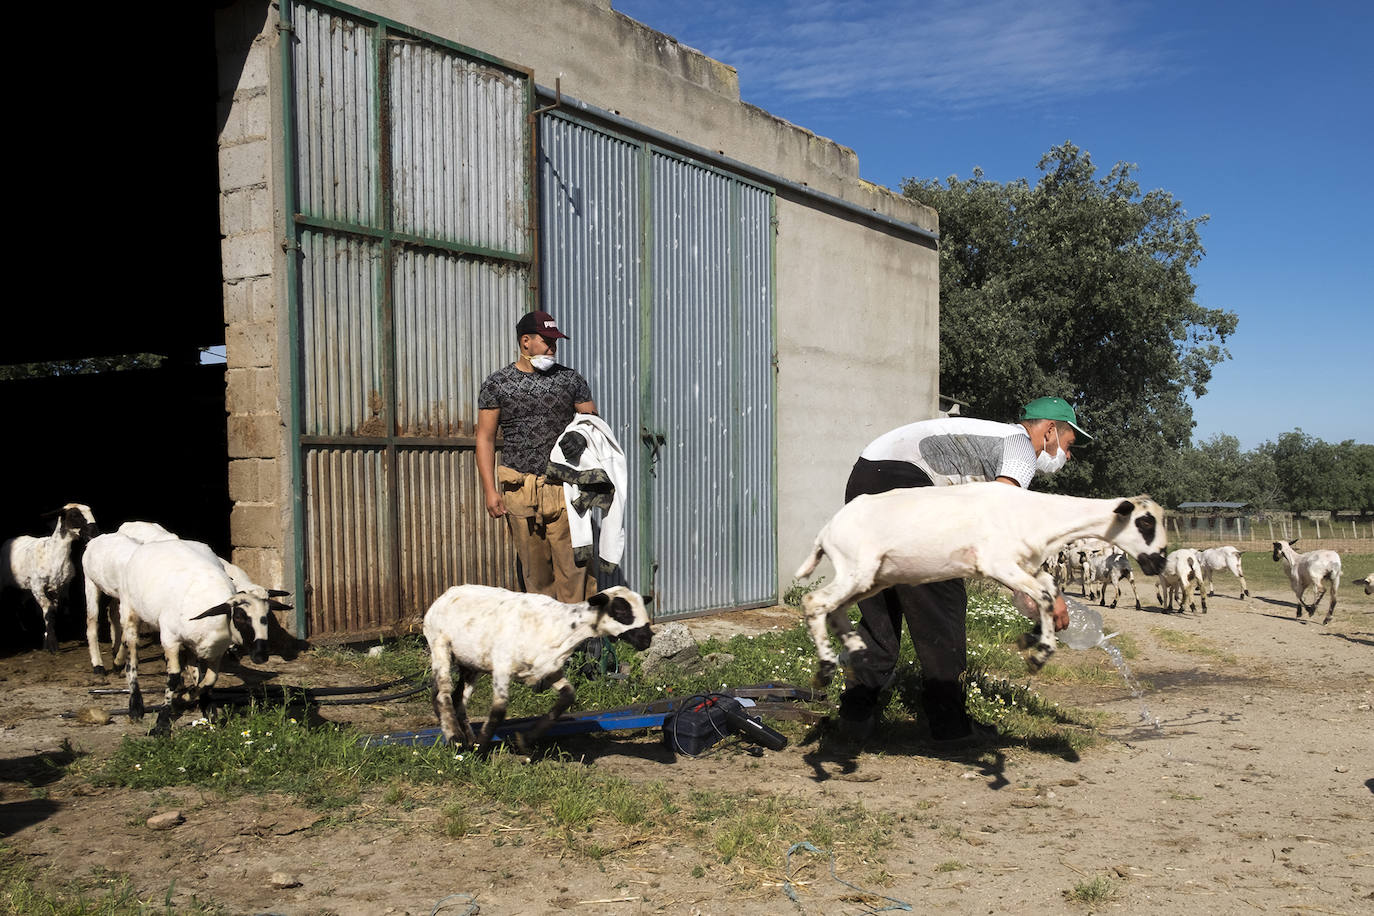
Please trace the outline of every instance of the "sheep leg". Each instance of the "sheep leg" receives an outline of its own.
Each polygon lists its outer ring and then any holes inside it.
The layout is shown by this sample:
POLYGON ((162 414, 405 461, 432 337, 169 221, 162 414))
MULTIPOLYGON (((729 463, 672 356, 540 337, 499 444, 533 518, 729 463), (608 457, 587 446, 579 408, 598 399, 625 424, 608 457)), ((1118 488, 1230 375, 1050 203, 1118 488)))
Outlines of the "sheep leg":
POLYGON ((476 679, 480 672, 475 669, 459 666, 459 676, 461 687, 458 693, 459 703, 457 710, 459 723, 462 729, 467 746, 475 746, 477 742, 477 737, 472 728, 467 713, 468 706, 476 685, 476 679))
MULTIPOLYGON (((459 732, 459 721, 462 723, 464 740, 470 743, 471 730, 467 723, 465 707, 460 718, 455 709, 454 698, 455 688, 452 678, 452 667, 453 657, 449 640, 437 637, 431 645, 431 665, 434 681, 432 703, 446 742, 452 745, 459 732)), ((462 675, 460 666, 460 681, 462 675)))
POLYGON ((170 644, 164 639, 162 643, 166 662, 166 684, 164 692, 164 704, 149 734, 153 736, 166 736, 170 734, 172 722, 176 721, 190 704, 182 699, 186 691, 182 675, 180 645, 170 644))
POLYGON ((208 719, 214 712, 216 708, 213 696, 212 689, 217 681, 218 673, 218 663, 206 663, 198 668, 198 674, 194 682, 193 692, 198 693, 198 705, 202 716, 208 719))
POLYGON ((1005 585, 1030 597, 1038 609, 1040 618, 1040 633, 1025 658, 1029 672, 1035 673, 1041 669, 1055 651, 1056 647, 1053 610, 1056 591, 1052 577, 1045 574, 1031 575, 1013 563, 1008 565, 986 568, 980 571, 1005 585))
POLYGON ((492 744, 495 731, 505 719, 507 710, 509 690, 509 665, 493 660, 497 670, 492 672, 492 683, 493 697, 492 704, 480 735, 476 749, 479 754, 487 754, 492 744))
POLYGON ((558 694, 551 709, 526 731, 518 732, 514 735, 517 745, 522 753, 528 753, 534 742, 538 740, 573 704, 575 700, 575 690, 565 676, 560 676, 553 685, 558 694))
MULTIPOLYGON (((86 635, 93 674, 97 676, 104 676, 106 673, 100 653, 98 641, 98 631, 102 613, 99 588, 86 576, 85 583, 86 623, 86 635)), ((115 642, 112 631, 112 651, 115 642)))
POLYGON ((830 683, 841 659, 830 644, 827 622, 840 634, 848 653, 862 651, 865 647, 862 639, 849 623, 846 609, 851 602, 867 593, 876 577, 877 567, 875 562, 870 569, 858 573, 837 569, 835 577, 830 583, 806 595, 802 601, 805 621, 818 653, 818 666, 812 684, 818 689, 830 683))
POLYGON ((1143 608, 1139 597, 1138 590, 1134 581, 1133 575, 1129 574, 1126 577, 1126 581, 1131 585, 1135 603, 1135 609, 1140 610, 1143 608))
POLYGON ((120 651, 125 654, 127 660, 126 679, 130 695, 129 706, 129 714, 131 721, 142 721, 145 711, 144 701, 138 684, 138 662, 137 647, 138 629, 133 610, 126 602, 122 602, 120 607, 121 627, 120 651))
POLYGON ((56 634, 56 603, 54 599, 45 593, 41 592, 35 596, 40 608, 44 627, 44 640, 43 647, 45 651, 56 654, 58 646, 56 634))

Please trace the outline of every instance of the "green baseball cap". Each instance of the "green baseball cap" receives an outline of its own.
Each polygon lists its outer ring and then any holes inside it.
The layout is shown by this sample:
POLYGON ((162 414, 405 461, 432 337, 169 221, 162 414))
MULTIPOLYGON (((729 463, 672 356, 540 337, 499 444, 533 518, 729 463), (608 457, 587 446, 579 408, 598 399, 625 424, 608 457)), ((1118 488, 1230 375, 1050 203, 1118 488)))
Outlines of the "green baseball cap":
POLYGON ((1065 399, 1054 397, 1042 397, 1029 402, 1022 410, 1020 420, 1026 420, 1049 419, 1068 423, 1079 435, 1089 440, 1094 439, 1077 424, 1077 417, 1074 409, 1065 399))

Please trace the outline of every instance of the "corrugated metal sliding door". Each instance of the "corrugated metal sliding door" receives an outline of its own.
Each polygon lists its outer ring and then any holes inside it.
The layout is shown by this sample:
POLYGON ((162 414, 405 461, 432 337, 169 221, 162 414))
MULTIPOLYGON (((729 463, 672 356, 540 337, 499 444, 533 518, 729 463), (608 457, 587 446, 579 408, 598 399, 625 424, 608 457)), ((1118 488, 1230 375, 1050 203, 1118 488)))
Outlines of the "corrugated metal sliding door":
POLYGON ((777 592, 774 488, 772 193, 740 180, 660 152, 651 153, 653 216, 649 386, 645 425, 655 441, 650 493, 653 534, 650 547, 656 587, 669 614, 774 602, 777 592))
POLYGON ((301 528, 308 630, 312 637, 356 637, 407 629, 442 590, 461 581, 513 585, 513 560, 500 525, 486 518, 473 453, 477 390, 482 380, 512 356, 514 323, 529 307, 533 233, 528 117, 534 96, 530 73, 390 23, 319 4, 292 3, 290 7, 295 216, 298 251, 296 300, 302 508, 301 528))
POLYGON ((570 363, 587 375, 599 407, 630 456, 632 497, 626 569, 631 586, 656 593, 655 616, 660 619, 716 609, 773 603, 777 598, 773 338, 773 198, 770 190, 556 113, 541 118, 542 287, 545 307, 571 329, 570 363))
POLYGON ((587 379, 600 414, 606 420, 627 455, 627 477, 632 490, 626 527, 626 550, 621 566, 633 588, 647 587, 640 573, 643 565, 640 482, 646 467, 640 444, 641 356, 644 322, 643 213, 642 146, 561 117, 545 116, 540 120, 541 283, 544 305, 573 338, 559 346, 559 360, 577 369, 587 379))

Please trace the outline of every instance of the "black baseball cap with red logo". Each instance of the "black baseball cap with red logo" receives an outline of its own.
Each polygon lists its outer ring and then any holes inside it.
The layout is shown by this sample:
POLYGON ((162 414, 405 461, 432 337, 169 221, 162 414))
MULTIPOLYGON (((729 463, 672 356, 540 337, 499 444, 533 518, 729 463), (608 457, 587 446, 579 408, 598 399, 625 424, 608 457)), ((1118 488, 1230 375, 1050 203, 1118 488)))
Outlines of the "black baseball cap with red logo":
POLYGON ((538 334, 547 338, 556 338, 571 339, 559 330, 554 319, 546 311, 539 310, 526 313, 517 324, 517 335, 538 334))

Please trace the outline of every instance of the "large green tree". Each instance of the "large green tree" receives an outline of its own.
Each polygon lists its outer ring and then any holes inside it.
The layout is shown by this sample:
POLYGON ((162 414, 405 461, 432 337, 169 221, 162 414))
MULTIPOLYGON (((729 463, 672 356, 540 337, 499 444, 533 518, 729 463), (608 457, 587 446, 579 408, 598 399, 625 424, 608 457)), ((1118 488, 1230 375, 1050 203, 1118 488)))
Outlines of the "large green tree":
POLYGON ((1099 178, 1087 153, 1068 142, 1049 151, 1037 165, 1042 175, 1033 187, 1025 178, 1004 184, 986 180, 979 169, 967 180, 904 180, 903 194, 939 209, 941 226, 941 392, 970 404, 970 415, 1014 420, 1018 406, 1034 397, 1051 393, 1071 400, 1097 441, 1075 450, 1075 460, 1054 479, 1060 489, 1082 493, 1111 493, 1161 489, 1176 477, 1180 450, 1188 447, 1193 423, 1187 395, 1204 395, 1214 365, 1230 356, 1223 345, 1238 325, 1234 313, 1199 306, 1190 272, 1204 254, 1198 230, 1207 217, 1189 217, 1170 193, 1160 190, 1142 193, 1131 164, 1119 163, 1099 178))

